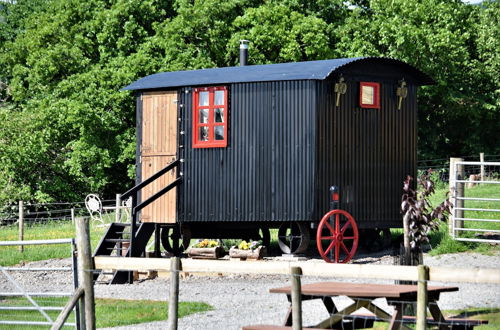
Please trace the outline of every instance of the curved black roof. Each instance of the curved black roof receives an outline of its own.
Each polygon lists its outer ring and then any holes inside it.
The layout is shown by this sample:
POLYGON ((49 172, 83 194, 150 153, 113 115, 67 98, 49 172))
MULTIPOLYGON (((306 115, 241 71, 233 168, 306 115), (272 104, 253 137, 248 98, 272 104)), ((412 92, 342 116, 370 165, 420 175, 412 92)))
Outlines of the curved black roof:
POLYGON ((138 80, 123 88, 123 90, 145 90, 174 87, 247 82, 275 81, 292 80, 323 80, 339 69, 352 65, 356 63, 365 62, 382 63, 400 66, 411 74, 419 85, 425 85, 434 84, 434 80, 426 74, 414 67, 402 61, 390 58, 374 57, 359 57, 300 62, 260 65, 252 65, 206 69, 185 71, 163 72, 147 76, 138 80))

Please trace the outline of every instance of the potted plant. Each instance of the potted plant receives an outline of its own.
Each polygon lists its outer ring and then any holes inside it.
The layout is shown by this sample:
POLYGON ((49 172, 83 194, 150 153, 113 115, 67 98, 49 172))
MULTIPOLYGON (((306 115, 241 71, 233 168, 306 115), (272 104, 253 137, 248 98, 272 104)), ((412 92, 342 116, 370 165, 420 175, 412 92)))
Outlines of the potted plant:
POLYGON ((229 256, 232 258, 237 258, 245 260, 247 259, 258 260, 262 259, 267 253, 266 247, 262 245, 262 241, 253 241, 247 242, 244 240, 237 246, 232 246, 229 251, 229 256))
POLYGON ((225 252, 224 247, 220 246, 219 241, 206 239, 198 240, 194 243, 192 247, 189 248, 187 252, 188 256, 194 259, 216 259, 220 258, 224 256, 225 252))

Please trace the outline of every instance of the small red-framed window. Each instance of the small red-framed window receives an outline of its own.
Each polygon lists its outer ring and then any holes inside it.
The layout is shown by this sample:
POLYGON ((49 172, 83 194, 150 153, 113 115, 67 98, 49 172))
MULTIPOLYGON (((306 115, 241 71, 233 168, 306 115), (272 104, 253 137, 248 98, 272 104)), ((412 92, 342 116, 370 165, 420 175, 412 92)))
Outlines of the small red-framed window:
POLYGON ((193 148, 206 148, 227 147, 228 103, 228 92, 226 86, 217 86, 211 87, 195 88, 193 94, 193 125, 192 144, 193 148))
POLYGON ((359 99, 360 107, 365 108, 380 108, 380 83, 370 82, 360 82, 360 90, 359 99))

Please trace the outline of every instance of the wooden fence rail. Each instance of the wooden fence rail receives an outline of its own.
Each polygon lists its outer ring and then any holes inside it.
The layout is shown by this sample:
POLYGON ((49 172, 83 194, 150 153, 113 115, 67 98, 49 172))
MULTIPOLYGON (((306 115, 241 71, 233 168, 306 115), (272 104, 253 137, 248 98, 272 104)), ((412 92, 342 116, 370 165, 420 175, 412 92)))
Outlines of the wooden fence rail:
MULTIPOLYGON (((419 279, 417 266, 368 265, 364 264, 332 264, 308 262, 283 262, 255 261, 250 263, 242 262, 235 262, 224 260, 204 260, 182 259, 182 271, 189 273, 202 272, 206 273, 249 274, 280 274, 289 275, 292 267, 300 267, 304 276, 330 277, 360 279, 381 279, 411 281, 415 281, 419 279)), ((483 268, 469 269, 442 267, 429 267, 429 281, 450 282, 485 283, 500 284, 500 270, 483 268)), ((95 269, 106 269, 148 271, 171 271, 170 259, 139 258, 94 257, 95 269)))

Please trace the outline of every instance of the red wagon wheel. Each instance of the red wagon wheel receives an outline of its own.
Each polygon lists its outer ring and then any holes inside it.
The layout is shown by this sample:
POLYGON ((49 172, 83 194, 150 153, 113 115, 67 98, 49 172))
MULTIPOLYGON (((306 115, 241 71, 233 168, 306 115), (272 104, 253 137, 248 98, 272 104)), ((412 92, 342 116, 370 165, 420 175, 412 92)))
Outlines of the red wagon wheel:
POLYGON ((321 220, 318 227, 316 240, 318 250, 321 256, 326 262, 333 263, 347 263, 355 254, 358 244, 358 240, 359 238, 357 225, 353 217, 348 212, 337 209, 328 212, 321 220), (326 249, 323 248, 323 243, 329 243, 326 249))

